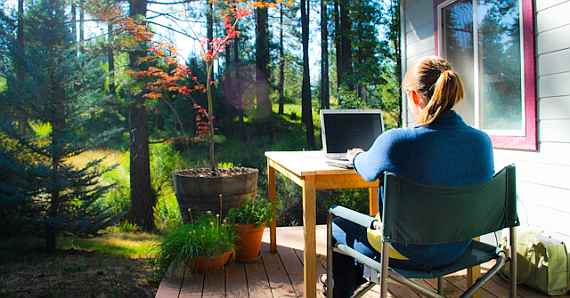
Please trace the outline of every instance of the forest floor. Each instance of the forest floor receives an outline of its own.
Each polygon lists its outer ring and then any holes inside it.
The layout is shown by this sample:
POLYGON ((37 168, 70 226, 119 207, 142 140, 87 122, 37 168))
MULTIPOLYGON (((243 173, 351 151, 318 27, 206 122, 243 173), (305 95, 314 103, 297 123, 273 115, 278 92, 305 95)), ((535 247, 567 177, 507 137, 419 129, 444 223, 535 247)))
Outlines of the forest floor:
POLYGON ((42 251, 43 240, 36 238, 20 238, 8 239, 0 243, 0 297, 154 297, 160 281, 156 275, 152 261, 154 254, 154 249, 159 242, 159 236, 143 233, 107 232, 96 238, 61 238, 58 250, 55 254, 48 254, 42 251))

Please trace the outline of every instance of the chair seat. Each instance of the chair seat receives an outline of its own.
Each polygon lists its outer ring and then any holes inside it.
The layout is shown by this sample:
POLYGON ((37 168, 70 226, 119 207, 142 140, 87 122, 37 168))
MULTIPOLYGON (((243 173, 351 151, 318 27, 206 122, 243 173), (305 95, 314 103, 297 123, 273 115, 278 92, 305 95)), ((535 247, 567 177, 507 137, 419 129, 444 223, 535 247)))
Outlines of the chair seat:
POLYGON ((420 279, 437 278, 466 268, 475 266, 488 261, 498 258, 497 247, 473 240, 466 250, 466 252, 460 258, 450 265, 425 271, 421 270, 413 270, 394 267, 390 264, 390 268, 406 278, 420 279))

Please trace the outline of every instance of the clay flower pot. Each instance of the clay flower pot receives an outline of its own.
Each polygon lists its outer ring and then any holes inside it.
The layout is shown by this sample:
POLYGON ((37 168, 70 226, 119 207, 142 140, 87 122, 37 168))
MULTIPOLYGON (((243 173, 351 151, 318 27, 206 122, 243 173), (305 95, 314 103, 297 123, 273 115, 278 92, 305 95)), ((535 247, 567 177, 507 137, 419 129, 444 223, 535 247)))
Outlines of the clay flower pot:
POLYGON ((236 245, 236 260, 242 262, 251 262, 256 260, 260 254, 261 245, 261 241, 265 227, 264 224, 258 226, 254 224, 236 224, 236 231, 238 239, 236 245))
POLYGON ((225 264, 229 261, 232 255, 233 251, 228 251, 220 255, 208 257, 204 256, 197 257, 194 261, 194 267, 193 265, 195 271, 201 273, 218 270, 223 268, 225 264))

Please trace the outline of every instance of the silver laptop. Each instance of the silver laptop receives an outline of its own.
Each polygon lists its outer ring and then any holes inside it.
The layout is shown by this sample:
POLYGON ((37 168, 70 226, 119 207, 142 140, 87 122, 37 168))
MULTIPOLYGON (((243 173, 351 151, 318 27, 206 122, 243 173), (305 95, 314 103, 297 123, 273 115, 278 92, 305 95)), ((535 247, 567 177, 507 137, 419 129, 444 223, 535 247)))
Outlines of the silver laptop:
POLYGON ((384 130, 382 114, 381 110, 321 110, 320 116, 321 124, 321 132, 323 148, 327 163, 331 165, 347 168, 353 167, 346 158, 347 149, 360 148, 364 150, 368 150, 376 139, 384 130))

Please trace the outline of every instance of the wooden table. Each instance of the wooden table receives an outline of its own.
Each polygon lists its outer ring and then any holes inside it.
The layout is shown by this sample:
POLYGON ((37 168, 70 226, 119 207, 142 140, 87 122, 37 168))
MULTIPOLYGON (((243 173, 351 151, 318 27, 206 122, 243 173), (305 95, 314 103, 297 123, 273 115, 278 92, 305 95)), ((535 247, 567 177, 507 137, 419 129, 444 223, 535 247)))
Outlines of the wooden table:
MULTIPOLYGON (((280 173, 298 185, 302 188, 303 200, 304 246, 304 297, 316 297, 317 274, 316 269, 317 264, 315 230, 316 220, 316 191, 323 190, 369 188, 369 200, 370 214, 375 215, 378 210, 378 181, 370 182, 365 181, 353 170, 327 166, 322 151, 298 151, 294 152, 266 152, 268 179, 267 183, 268 191, 268 198, 275 203, 276 197, 276 172, 280 173)), ((271 223, 270 238, 270 244, 271 252, 277 252, 276 239, 276 219, 271 223)))

